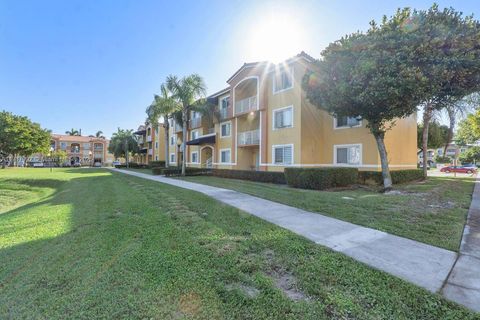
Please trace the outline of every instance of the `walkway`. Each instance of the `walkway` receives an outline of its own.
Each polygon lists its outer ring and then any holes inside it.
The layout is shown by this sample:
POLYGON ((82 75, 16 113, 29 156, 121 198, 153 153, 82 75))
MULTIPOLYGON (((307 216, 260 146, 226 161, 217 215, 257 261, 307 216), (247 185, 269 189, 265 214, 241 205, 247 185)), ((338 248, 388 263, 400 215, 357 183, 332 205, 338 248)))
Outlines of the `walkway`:
POLYGON ((447 298, 456 302, 464 305, 473 310, 480 312, 480 182, 478 179, 474 191, 471 205, 469 211, 466 225, 463 234, 462 241, 458 258, 452 270, 442 291, 443 295, 447 298))
POLYGON ((125 170, 111 169, 115 171, 203 193, 219 201, 232 206, 301 235, 317 243, 347 255, 368 265, 399 277, 433 292, 438 292, 442 287, 457 257, 455 252, 411 240, 325 216, 234 191, 160 176, 156 176, 125 170))

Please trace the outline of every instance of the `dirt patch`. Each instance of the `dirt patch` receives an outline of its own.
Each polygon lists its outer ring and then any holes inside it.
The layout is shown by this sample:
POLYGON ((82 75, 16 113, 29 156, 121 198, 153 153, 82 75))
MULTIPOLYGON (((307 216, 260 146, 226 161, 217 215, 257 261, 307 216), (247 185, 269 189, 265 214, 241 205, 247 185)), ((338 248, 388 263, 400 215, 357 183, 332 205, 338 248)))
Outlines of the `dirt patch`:
POLYGON ((270 266, 270 270, 267 271, 267 275, 272 278, 275 286, 279 289, 290 299, 294 301, 306 301, 310 299, 298 286, 298 282, 296 277, 288 270, 282 266, 276 261, 275 254, 273 250, 267 249, 262 254, 265 258, 270 266))

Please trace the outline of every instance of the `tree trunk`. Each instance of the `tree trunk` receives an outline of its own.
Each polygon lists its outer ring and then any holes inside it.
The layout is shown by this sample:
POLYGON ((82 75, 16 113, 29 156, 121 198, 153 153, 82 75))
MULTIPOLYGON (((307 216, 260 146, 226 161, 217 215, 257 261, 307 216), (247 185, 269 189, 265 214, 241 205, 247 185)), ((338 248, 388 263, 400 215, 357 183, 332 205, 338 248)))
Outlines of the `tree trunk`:
POLYGON ((450 110, 448 111, 449 119, 449 129, 446 143, 444 148, 444 152, 443 155, 446 155, 447 150, 448 146, 451 142, 453 138, 453 136, 455 125, 455 116, 452 110, 450 110))
POLYGON ((169 114, 165 115, 164 125, 165 133, 165 167, 168 168, 169 166, 169 121, 168 115, 169 114))
POLYGON ((376 141, 380 156, 382 173, 383 183, 384 187, 384 191, 389 191, 392 187, 392 181, 391 176, 389 170, 387 153, 384 141, 384 133, 374 133, 374 136, 376 141))
POLYGON ((428 133, 430 121, 433 115, 433 107, 431 103, 429 103, 425 106, 423 116, 422 143, 422 148, 423 162, 422 164, 424 176, 427 177, 428 151, 428 133))
POLYGON ((182 152, 183 156, 182 165, 181 175, 184 176, 186 175, 186 148, 187 128, 188 124, 187 120, 188 112, 187 108, 182 109, 182 120, 183 124, 182 129, 182 136, 183 134, 182 141, 182 152))

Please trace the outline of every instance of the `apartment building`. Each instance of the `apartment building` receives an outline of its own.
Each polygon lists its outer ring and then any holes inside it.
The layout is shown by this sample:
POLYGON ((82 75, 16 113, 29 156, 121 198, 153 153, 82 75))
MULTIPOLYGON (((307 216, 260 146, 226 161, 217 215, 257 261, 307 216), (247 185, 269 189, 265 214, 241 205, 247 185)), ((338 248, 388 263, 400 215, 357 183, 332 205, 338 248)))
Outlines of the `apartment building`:
POLYGON ((165 133, 163 127, 163 123, 158 123, 157 125, 153 125, 149 123, 144 124, 146 125, 140 125, 137 130, 134 134, 138 137, 137 138, 139 149, 139 154, 135 155, 133 160, 138 163, 143 164, 148 164, 152 161, 165 161, 165 154, 164 141, 165 133))
POLYGON ((108 152, 109 139, 85 136, 76 136, 57 134, 52 134, 51 139, 51 151, 65 151, 67 154, 66 165, 98 166, 109 165, 114 161, 114 155, 108 152))
MULTIPOLYGON (((209 167, 225 169, 280 171, 289 166, 300 167, 346 166, 357 167, 362 170, 380 170, 380 159, 376 143, 362 119, 342 117, 337 119, 309 103, 302 88, 302 79, 315 60, 303 52, 277 65, 267 62, 246 63, 227 80, 228 87, 208 97, 208 101, 217 106, 215 114, 211 117, 206 117, 196 112, 191 112, 188 124, 188 137, 183 137, 181 126, 172 121, 170 130, 169 153, 170 163, 179 165, 184 157, 190 167, 209 167), (187 156, 182 155, 182 143, 187 143, 187 156)), ((417 167, 417 120, 415 114, 407 118, 397 120, 394 128, 387 132, 385 140, 391 169, 409 169, 417 167)))

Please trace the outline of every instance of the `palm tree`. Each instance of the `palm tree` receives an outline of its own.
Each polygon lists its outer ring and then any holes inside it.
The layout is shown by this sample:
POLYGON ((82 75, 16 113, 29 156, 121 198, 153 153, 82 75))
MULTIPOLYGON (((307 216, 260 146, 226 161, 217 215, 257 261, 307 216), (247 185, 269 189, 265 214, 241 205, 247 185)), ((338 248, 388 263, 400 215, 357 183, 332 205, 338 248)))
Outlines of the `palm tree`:
POLYGON ((103 136, 103 131, 100 130, 96 132, 95 137, 98 138, 105 139, 105 136, 103 136))
POLYGON ((154 100, 150 106, 146 109, 148 120, 151 124, 158 123, 159 118, 163 115, 164 121, 163 125, 165 132, 165 165, 168 169, 169 165, 168 149, 169 147, 169 120, 172 116, 173 113, 179 109, 179 104, 173 98, 166 85, 162 84, 160 88, 160 95, 154 95, 154 100))
POLYGON ((183 138, 182 151, 183 155, 182 168, 182 175, 185 176, 186 166, 186 145, 185 141, 187 136, 187 131, 189 116, 189 111, 201 104, 204 104, 204 98, 206 94, 206 86, 202 77, 197 74, 193 74, 179 79, 177 76, 169 75, 166 80, 166 86, 172 94, 172 97, 178 102, 182 115, 182 126, 183 138))
POLYGON ((114 154, 115 158, 122 156, 124 156, 126 160, 126 165, 128 169, 129 166, 129 154, 132 153, 134 154, 138 152, 138 144, 134 134, 133 135, 133 130, 129 130, 117 128, 117 132, 113 133, 108 149, 109 152, 114 154))
POLYGON ((67 130, 65 133, 68 135, 73 136, 78 136, 80 135, 79 130, 72 128, 71 130, 67 130))

